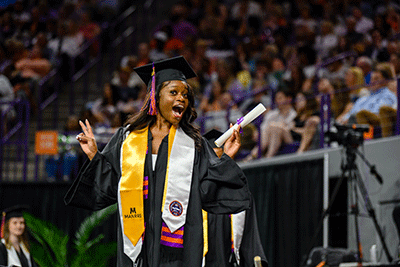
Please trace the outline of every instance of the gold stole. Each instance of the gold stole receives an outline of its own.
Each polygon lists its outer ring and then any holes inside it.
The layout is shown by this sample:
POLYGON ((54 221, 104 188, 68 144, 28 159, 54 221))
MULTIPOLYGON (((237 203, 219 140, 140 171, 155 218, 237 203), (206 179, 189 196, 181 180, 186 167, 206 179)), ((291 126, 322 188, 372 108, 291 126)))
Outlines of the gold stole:
POLYGON ((203 224, 203 258, 204 258, 208 251, 208 213, 204 210, 202 210, 203 224))
POLYGON ((124 233, 132 243, 135 246, 140 238, 144 231, 144 218, 143 195, 143 187, 144 169, 146 153, 148 142, 148 126, 142 130, 131 132, 123 143, 122 162, 122 175, 120 185, 120 193, 123 225, 124 233))

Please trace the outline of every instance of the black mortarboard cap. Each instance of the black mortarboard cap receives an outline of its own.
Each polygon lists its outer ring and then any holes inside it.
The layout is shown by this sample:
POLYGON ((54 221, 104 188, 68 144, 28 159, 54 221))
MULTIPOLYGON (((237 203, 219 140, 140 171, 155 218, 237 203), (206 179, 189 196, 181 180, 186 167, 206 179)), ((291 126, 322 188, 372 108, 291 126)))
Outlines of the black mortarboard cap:
POLYGON ((12 207, 11 207, 4 210, 3 213, 4 214, 5 212, 5 219, 6 221, 14 217, 23 217, 23 212, 29 209, 27 205, 17 205, 12 207))
MULTIPOLYGON (((166 81, 178 80, 183 81, 197 76, 190 65, 183 56, 178 56, 171 58, 155 62, 154 61, 156 87, 160 84, 166 81)), ((139 76, 148 87, 152 79, 153 63, 148 64, 134 69, 139 76)))
POLYGON ((207 139, 209 141, 213 148, 215 148, 217 147, 214 142, 220 137, 223 133, 218 130, 214 129, 212 129, 203 135, 203 137, 207 139))

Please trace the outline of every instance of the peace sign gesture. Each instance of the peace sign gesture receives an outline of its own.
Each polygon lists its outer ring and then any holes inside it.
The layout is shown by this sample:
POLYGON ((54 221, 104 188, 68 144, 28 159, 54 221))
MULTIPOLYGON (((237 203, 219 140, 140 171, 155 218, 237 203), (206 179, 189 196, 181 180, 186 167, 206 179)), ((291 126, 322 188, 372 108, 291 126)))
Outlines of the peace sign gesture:
POLYGON ((81 147, 84 152, 88 157, 91 161, 93 159, 97 152, 97 146, 95 138, 93 133, 92 128, 88 120, 86 118, 85 123, 85 125, 82 121, 78 121, 83 131, 83 133, 78 134, 76 137, 81 147))

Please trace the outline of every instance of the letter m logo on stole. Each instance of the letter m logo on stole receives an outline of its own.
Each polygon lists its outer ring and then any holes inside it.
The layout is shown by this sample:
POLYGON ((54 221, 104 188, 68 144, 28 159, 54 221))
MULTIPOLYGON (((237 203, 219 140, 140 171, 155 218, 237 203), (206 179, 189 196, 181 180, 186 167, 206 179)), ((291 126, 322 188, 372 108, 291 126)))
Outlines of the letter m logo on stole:
POLYGON ((136 208, 134 207, 132 208, 131 206, 130 211, 131 216, 133 212, 135 215, 136 213, 136 208))
POLYGON ((136 211, 136 207, 130 207, 129 212, 129 214, 124 214, 124 218, 127 219, 129 219, 142 218, 142 214, 141 213, 137 213, 136 211))

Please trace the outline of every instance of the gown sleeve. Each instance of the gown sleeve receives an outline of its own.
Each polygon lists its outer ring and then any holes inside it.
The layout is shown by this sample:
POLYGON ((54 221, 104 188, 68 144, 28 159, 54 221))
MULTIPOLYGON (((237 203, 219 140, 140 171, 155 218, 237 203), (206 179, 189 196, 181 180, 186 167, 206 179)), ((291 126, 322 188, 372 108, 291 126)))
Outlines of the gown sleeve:
POLYGON ((66 205, 70 205, 91 210, 99 210, 104 208, 117 202, 117 197, 118 183, 121 175, 120 162, 120 152, 123 139, 124 129, 120 128, 113 136, 105 147, 102 152, 97 152, 93 159, 91 161, 87 160, 81 168, 77 178, 75 180, 65 196, 64 200, 66 205))
POLYGON ((1 241, 0 239, 0 265, 2 265, 6 266, 7 264, 8 259, 7 256, 7 251, 5 246, 1 241))
POLYGON ((228 156, 229 155, 223 154, 220 159, 215 153, 211 146, 207 141, 203 139, 203 143, 200 155, 200 171, 201 175, 200 186, 200 191, 202 204, 202 208, 207 212, 219 214, 230 214, 237 213, 243 210, 250 208, 250 192, 248 187, 247 180, 243 172, 233 159, 228 156))

